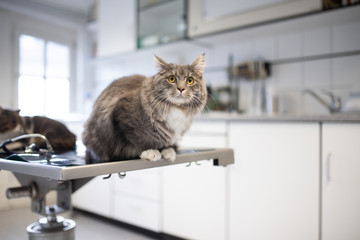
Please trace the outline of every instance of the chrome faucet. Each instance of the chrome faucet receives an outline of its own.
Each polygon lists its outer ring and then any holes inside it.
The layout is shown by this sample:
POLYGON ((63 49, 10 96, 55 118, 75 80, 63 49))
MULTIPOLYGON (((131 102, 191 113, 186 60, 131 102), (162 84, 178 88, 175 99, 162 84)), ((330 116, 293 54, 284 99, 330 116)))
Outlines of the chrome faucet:
POLYGON ((321 90, 325 95, 329 96, 331 101, 329 102, 326 101, 322 98, 316 93, 312 90, 308 89, 305 89, 304 88, 303 93, 307 93, 314 97, 316 99, 325 107, 331 112, 329 113, 335 113, 340 112, 341 108, 341 98, 337 96, 336 96, 331 92, 327 90, 323 89, 321 90))

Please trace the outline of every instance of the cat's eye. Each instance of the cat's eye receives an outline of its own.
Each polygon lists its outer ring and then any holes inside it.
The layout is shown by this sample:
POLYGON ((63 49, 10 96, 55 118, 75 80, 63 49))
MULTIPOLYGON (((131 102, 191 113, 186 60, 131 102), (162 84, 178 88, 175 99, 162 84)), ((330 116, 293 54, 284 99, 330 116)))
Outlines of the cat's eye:
POLYGON ((187 78, 187 81, 186 81, 188 85, 190 85, 194 84, 194 79, 191 77, 187 78))
POLYGON ((168 78, 168 80, 170 83, 174 83, 176 81, 176 77, 174 75, 170 75, 168 78))

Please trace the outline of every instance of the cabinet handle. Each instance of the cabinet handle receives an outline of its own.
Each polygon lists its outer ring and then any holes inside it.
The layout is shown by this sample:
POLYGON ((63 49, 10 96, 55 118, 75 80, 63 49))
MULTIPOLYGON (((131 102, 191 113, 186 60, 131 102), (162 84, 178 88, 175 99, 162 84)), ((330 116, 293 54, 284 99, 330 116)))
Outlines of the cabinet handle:
POLYGON ((332 180, 331 175, 331 157, 332 153, 330 153, 332 152, 328 153, 326 161, 326 178, 327 182, 330 182, 332 180))

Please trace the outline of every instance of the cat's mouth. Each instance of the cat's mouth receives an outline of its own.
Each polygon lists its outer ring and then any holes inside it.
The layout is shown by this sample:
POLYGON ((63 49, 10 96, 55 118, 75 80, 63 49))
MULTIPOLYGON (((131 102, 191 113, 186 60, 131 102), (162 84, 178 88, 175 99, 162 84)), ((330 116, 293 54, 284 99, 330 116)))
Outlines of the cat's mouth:
POLYGON ((181 93, 180 93, 175 96, 171 97, 171 99, 170 99, 173 104, 184 104, 189 102, 191 100, 183 94, 181 93))

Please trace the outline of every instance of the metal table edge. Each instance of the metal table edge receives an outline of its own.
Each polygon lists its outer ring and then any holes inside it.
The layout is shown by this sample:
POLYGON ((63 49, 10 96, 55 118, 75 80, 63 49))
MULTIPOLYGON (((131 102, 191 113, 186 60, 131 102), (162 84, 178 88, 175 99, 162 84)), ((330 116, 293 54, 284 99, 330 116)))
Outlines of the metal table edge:
POLYGON ((220 148, 206 151, 202 151, 190 153, 178 154, 174 162, 170 162, 164 159, 154 162, 139 159, 133 160, 118 161, 101 163, 78 166, 65 167, 53 166, 38 164, 31 164, 24 162, 19 162, 10 160, 0 159, 0 169, 19 173, 27 175, 31 175, 60 181, 64 181, 97 176, 101 175, 125 172, 158 167, 168 166, 204 160, 217 159, 217 165, 224 166, 234 163, 234 154, 233 149, 227 148, 220 148))

